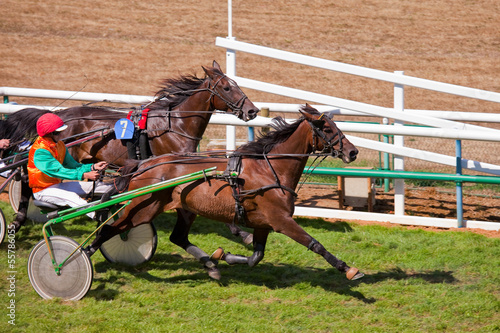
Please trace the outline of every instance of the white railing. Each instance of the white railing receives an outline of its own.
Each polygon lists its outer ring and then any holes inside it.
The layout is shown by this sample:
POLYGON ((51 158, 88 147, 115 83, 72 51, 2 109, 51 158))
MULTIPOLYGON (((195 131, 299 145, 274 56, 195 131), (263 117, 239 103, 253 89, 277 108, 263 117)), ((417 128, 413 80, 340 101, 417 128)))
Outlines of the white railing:
MULTIPOLYGON (((338 218, 344 218, 421 225, 429 225, 444 227, 456 227, 457 219, 443 219, 368 213, 362 212, 341 211, 330 209, 318 209, 302 207, 296 207, 296 214, 299 215, 338 218)), ((387 152, 452 166, 457 162, 455 157, 405 147, 401 147, 348 135, 348 139, 356 145, 387 152)), ((413 135, 435 137, 438 132, 451 139, 457 139, 467 135, 467 139, 476 140, 484 139, 498 142, 500 138, 497 133, 485 133, 472 130, 467 131, 459 130, 446 130, 431 128, 411 128, 413 135)), ((28 91, 29 97, 35 96, 39 99, 42 95, 57 99, 65 99, 80 100, 80 95, 73 92, 41 90, 36 92, 32 89, 0 87, 0 95, 8 92, 9 96, 28 97, 23 94, 28 91)), ((395 126, 355 124, 341 122, 337 124, 343 132, 377 133, 392 134, 401 134, 401 129, 395 126)), ((246 126, 269 126, 271 118, 259 117, 247 123, 240 120, 231 115, 223 114, 214 114, 209 123, 219 125, 246 126)), ((137 101, 141 104, 153 98, 148 96, 120 95, 92 93, 86 93, 85 100, 94 102, 111 101, 118 103, 137 101)), ((500 174, 499 166, 462 159, 462 167, 495 174, 500 174)), ((34 107, 52 109, 60 109, 49 106, 22 105, 10 104, 0 104, 0 113, 14 112, 27 107, 34 107)), ((480 221, 465 221, 466 227, 498 230, 500 224, 480 221)), ((323 111, 331 111, 332 107, 326 106, 317 106, 323 111)))
MULTIPOLYGON (((461 140, 482 140, 496 142, 500 141, 500 130, 462 123, 455 120, 470 121, 483 121, 500 122, 500 115, 494 114, 463 112, 415 110, 408 112, 395 111, 403 109, 404 91, 403 87, 406 85, 495 102, 500 102, 500 94, 476 89, 458 86, 405 76, 401 74, 389 73, 291 53, 235 41, 234 38, 228 39, 217 38, 216 44, 228 48, 227 74, 233 77, 240 86, 323 104, 316 107, 321 111, 332 111, 338 114, 372 116, 395 119, 401 123, 405 121, 430 126, 434 128, 426 128, 365 124, 337 123, 343 132, 364 133, 391 134, 401 138, 405 135, 434 137, 461 140), (242 51, 346 73, 395 83, 395 106, 399 103, 399 107, 392 109, 333 97, 235 76, 235 50, 242 51)), ((399 223, 448 227, 457 226, 457 219, 438 219, 404 216, 404 186, 402 180, 396 180, 396 186, 395 215, 379 214, 298 207, 295 214, 312 216, 385 221, 399 223)), ((0 95, 26 97, 134 104, 145 104, 153 100, 152 96, 121 95, 54 90, 0 87, 0 95)), ((411 148, 379 142, 348 135, 348 139, 357 146, 398 155, 402 165, 403 157, 409 157, 456 167, 456 156, 449 156, 411 148)), ((232 116, 221 114, 215 114, 209 123, 227 125, 228 147, 234 149, 235 141, 233 126, 269 126, 270 118, 259 117, 247 123, 239 120, 232 116)), ((461 159, 461 166, 475 171, 500 175, 500 166, 476 161, 461 159)), ((267 107, 274 111, 297 112, 299 105, 295 104, 288 105, 273 103, 255 103, 260 107, 267 107)), ((498 230, 500 224, 480 221, 464 221, 465 226, 498 230)), ((0 106, 0 113, 16 111, 27 106, 4 104, 0 106)))
MULTIPOLYGON (((437 128, 433 134, 444 137, 457 139, 457 148, 462 139, 487 135, 496 142, 500 130, 457 122, 452 120, 466 120, 475 116, 464 113, 453 116, 450 120, 437 116, 435 112, 404 112, 404 87, 408 86, 493 102, 500 103, 500 93, 465 87, 407 76, 400 72, 391 73, 283 51, 237 41, 231 35, 227 38, 217 37, 216 45, 226 48, 228 61, 227 73, 236 73, 236 51, 244 52, 290 62, 393 83, 394 87, 394 109, 352 101, 241 77, 232 76, 240 86, 252 89, 325 105, 338 109, 339 113, 355 113, 395 119, 395 124, 390 131, 395 134, 394 145, 350 136, 348 137, 351 142, 358 146, 395 154, 394 170, 404 170, 404 157, 410 157, 458 167, 456 160, 461 161, 461 167, 499 175, 500 166, 474 161, 468 161, 456 156, 449 156, 403 147, 405 135, 410 135, 407 127, 400 126, 405 121, 437 128)), ((416 218, 404 215, 404 181, 399 179, 395 182, 395 215, 391 216, 383 214, 382 220, 390 222, 440 226, 446 227, 463 225, 473 227, 475 221, 463 221, 459 218, 453 220, 416 218)), ((371 213, 353 212, 330 210, 315 210, 310 208, 298 207, 296 213, 311 216, 373 220, 375 215, 371 213)), ((492 119, 497 123, 500 115, 487 115, 484 119, 492 119)), ((429 135, 428 129, 417 129, 412 135, 417 133, 429 135)), ((492 223, 484 228, 500 229, 500 224, 492 223)), ((389 132, 384 125, 374 125, 381 131, 389 132)), ((350 131, 341 123, 341 130, 350 131)), ((228 142, 227 146, 233 146, 233 142, 228 142)), ((231 136, 228 140, 234 140, 231 136)))

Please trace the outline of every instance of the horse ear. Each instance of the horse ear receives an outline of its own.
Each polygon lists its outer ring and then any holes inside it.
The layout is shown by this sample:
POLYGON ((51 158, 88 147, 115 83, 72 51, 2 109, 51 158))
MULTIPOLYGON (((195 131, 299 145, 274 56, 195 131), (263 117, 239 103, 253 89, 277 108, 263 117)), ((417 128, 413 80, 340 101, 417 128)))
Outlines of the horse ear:
POLYGON ((313 120, 313 116, 308 112, 308 108, 311 108, 309 104, 307 103, 306 102, 305 106, 300 108, 299 111, 307 120, 311 121, 313 120))
POLYGON ((206 75, 210 77, 213 77, 213 70, 210 68, 205 68, 203 65, 202 67, 206 75))
POLYGON ((222 73, 222 70, 219 64, 214 60, 212 66, 213 67, 221 71, 222 73))

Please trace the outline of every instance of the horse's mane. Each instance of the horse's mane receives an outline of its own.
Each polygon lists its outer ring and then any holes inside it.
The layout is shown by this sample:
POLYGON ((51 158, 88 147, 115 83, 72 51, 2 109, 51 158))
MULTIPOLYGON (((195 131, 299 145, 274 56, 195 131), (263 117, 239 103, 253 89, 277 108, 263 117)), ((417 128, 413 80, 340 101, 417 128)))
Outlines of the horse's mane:
MULTIPOLYGON (((161 81, 162 88, 156 93, 157 101, 151 105, 151 108, 173 109, 195 93, 206 77, 200 78, 193 74, 189 74, 187 75, 183 75, 177 78, 172 78, 161 81)), ((216 68, 213 68, 214 72, 221 75, 225 74, 216 68)))
MULTIPOLYGON (((256 141, 250 142, 238 148, 237 151, 244 154, 246 153, 251 154, 267 154, 276 145, 287 140, 295 131, 298 127, 305 119, 303 116, 293 123, 288 123, 280 116, 273 118, 273 120, 270 126, 275 130, 265 134, 260 133, 260 137, 256 141)), ((307 105, 301 107, 301 112, 312 114, 320 114, 317 110, 307 105)))
POLYGON ((26 108, 13 113, 9 115, 6 120, 0 121, 0 139, 10 139, 11 143, 15 143, 23 140, 34 141, 38 135, 37 133, 36 126, 37 121, 40 116, 51 111, 34 108, 26 108))

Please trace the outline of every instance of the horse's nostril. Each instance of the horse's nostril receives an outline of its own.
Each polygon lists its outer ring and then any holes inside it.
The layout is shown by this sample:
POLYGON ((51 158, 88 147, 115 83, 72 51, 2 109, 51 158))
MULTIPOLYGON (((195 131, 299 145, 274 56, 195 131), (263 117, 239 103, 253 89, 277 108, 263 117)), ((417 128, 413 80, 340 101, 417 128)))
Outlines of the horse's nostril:
POLYGON ((351 150, 349 155, 351 159, 355 159, 357 157, 358 151, 356 150, 351 150))

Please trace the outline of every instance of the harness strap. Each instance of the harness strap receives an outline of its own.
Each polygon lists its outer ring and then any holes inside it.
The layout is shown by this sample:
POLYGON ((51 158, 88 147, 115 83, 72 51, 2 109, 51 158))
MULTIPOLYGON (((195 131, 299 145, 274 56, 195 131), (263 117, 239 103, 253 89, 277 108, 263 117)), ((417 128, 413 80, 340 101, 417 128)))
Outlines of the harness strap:
POLYGON ((230 186, 232 190, 232 195, 235 200, 235 214, 233 220, 233 225, 237 222, 241 225, 245 225, 244 216, 245 212, 240 199, 240 190, 238 180, 238 176, 241 170, 241 162, 242 156, 238 153, 232 153, 228 160, 228 163, 226 169, 223 173, 222 177, 227 181, 230 186))
POLYGON ((298 195, 293 189, 284 185, 278 184, 273 184, 271 185, 267 185, 254 190, 240 191, 240 196, 247 196, 252 194, 257 193, 261 191, 264 191, 275 188, 279 188, 283 190, 285 190, 289 192, 295 197, 299 196, 298 195))
POLYGON ((141 113, 141 117, 139 121, 138 120, 138 125, 139 129, 143 130, 146 129, 147 120, 148 116, 148 112, 151 110, 148 108, 144 108, 141 113))
POLYGON ((139 131, 134 131, 134 137, 131 139, 126 141, 128 156, 131 159, 140 159, 142 160, 148 158, 150 154, 149 141, 147 137, 147 119, 150 108, 146 108, 140 111, 138 110, 130 110, 127 116, 127 119, 131 120, 139 131))
POLYGON ((238 175, 240 174, 241 168, 242 155, 236 151, 229 157, 227 167, 221 176, 230 186, 232 190, 232 194, 235 201, 235 215, 233 219, 233 225, 237 222, 241 225, 245 226, 245 221, 244 219, 245 211, 241 203, 241 198, 245 196, 272 189, 278 188, 282 190, 284 195, 286 190, 295 197, 299 195, 291 188, 281 184, 275 172, 266 155, 264 153, 264 157, 273 173, 276 183, 264 186, 257 189, 249 190, 244 191, 240 189, 238 175))

